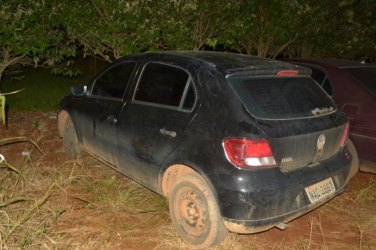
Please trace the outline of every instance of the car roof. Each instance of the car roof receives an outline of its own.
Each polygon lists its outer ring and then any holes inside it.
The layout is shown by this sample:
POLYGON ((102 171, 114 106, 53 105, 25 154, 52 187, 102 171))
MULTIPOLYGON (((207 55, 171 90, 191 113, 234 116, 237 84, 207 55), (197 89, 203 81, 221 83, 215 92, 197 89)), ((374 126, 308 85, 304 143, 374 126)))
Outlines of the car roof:
POLYGON ((331 58, 327 58, 313 59, 311 58, 307 59, 293 58, 291 59, 286 59, 287 62, 291 62, 291 63, 295 62, 300 63, 298 62, 304 63, 318 65, 323 65, 330 66, 338 68, 351 68, 368 67, 366 68, 372 67, 376 67, 376 65, 368 63, 351 60, 337 59, 331 58))
POLYGON ((231 75, 248 74, 261 75, 274 74, 280 70, 297 70, 300 75, 310 75, 311 71, 302 67, 279 61, 248 55, 224 52, 204 51, 163 51, 161 52, 148 52, 143 54, 147 55, 162 56, 177 60, 188 60, 193 63, 200 64, 204 64, 208 67, 213 67, 227 76, 231 75))

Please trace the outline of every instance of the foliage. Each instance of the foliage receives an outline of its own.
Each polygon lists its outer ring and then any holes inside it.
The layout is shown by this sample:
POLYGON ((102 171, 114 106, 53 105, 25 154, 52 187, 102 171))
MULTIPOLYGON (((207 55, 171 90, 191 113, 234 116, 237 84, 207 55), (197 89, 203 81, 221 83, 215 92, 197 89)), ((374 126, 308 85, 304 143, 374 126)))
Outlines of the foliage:
POLYGON ((60 4, 61 12, 60 19, 69 36, 83 47, 85 54, 97 55, 109 62, 121 56, 137 52, 157 49, 162 50, 190 49, 197 50, 210 48, 215 49, 222 49, 266 57, 289 56, 332 56, 353 58, 366 57, 374 57, 376 49, 374 45, 375 37, 375 21, 376 5, 374 1, 368 0, 317 0, 288 0, 284 1, 272 0, 232 0, 224 2, 219 0, 208 1, 188 0, 190 1, 176 0, 155 1, 149 0, 130 0, 126 1, 108 0, 73 1, 65 0, 60 4))
POLYGON ((158 28, 154 19, 155 14, 153 10, 154 5, 157 5, 159 1, 132 1, 104 0, 74 1, 66 0, 61 2, 60 9, 61 13, 60 20, 69 36, 82 46, 85 55, 96 55, 101 57, 107 61, 111 61, 118 58, 123 55, 151 49, 156 46, 156 39, 158 36, 158 28))
POLYGON ((367 0, 304 0, 303 5, 305 10, 305 14, 301 18, 303 28, 300 32, 296 43, 291 47, 287 53, 293 56, 308 57, 331 57, 355 59, 369 59, 374 60, 376 51, 375 41, 376 39, 376 28, 374 24, 376 21, 376 2, 367 0))
POLYGON ((221 40, 227 47, 249 54, 255 54, 264 57, 268 56, 275 57, 280 53, 288 46, 295 41, 299 31, 301 18, 305 13, 300 3, 294 0, 285 1, 271 0, 266 1, 260 0, 238 0, 232 14, 233 18, 228 27, 221 35, 221 40))
POLYGON ((25 0, 21 1, 13 0, 0 0, 0 82, 4 72, 8 67, 17 63, 30 64, 38 65, 43 59, 48 58, 45 62, 48 66, 63 59, 67 55, 74 55, 75 51, 67 40, 64 32, 59 28, 56 17, 56 9, 53 1, 35 0, 25 0))
POLYGON ((160 14, 163 21, 159 21, 161 29, 160 36, 160 41, 162 41, 159 45, 164 49, 180 49, 199 50, 204 48, 205 46, 215 48, 218 42, 218 36, 226 30, 232 17, 235 13, 235 0, 225 1, 218 0, 206 1, 194 0, 188 1, 176 0, 164 1, 164 5, 160 7, 162 14, 160 14))
MULTIPOLYGON (((60 1, 32 0, 0 0, 0 81, 5 69, 16 63, 44 64, 50 66, 75 56, 77 47, 85 55, 95 55, 109 62, 128 54, 151 50, 212 49, 234 51, 266 57, 290 56, 307 57, 336 57, 375 60, 376 54, 375 42, 376 38, 376 2, 372 0, 288 0, 284 1, 272 0, 230 0, 225 2, 218 0, 166 0, 162 1, 146 0, 98 0, 78 1, 64 0, 60 1)), ((74 71, 63 72, 60 68, 54 73, 61 74, 76 75, 74 71)))

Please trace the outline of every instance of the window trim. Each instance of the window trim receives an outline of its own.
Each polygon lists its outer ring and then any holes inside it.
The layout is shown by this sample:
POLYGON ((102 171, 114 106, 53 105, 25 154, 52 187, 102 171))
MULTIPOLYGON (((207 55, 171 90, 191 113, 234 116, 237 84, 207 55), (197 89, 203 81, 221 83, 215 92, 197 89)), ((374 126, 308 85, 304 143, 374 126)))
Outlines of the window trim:
POLYGON ((140 74, 139 75, 134 90, 131 101, 132 103, 161 108, 173 110, 183 112, 190 113, 194 110, 197 103, 197 90, 192 77, 190 73, 185 69, 176 65, 170 64, 165 62, 157 61, 148 61, 148 62, 144 64, 140 74), (179 104, 179 106, 175 106, 144 101, 138 100, 135 99, 136 94, 142 77, 147 66, 148 65, 153 63, 167 66, 176 68, 181 70, 185 72, 188 76, 179 104), (191 84, 194 90, 195 98, 194 103, 191 109, 184 109, 183 107, 185 99, 189 88, 191 84))
POLYGON ((110 66, 98 75, 92 82, 89 90, 87 96, 90 98, 95 98, 100 99, 117 101, 121 101, 125 100, 126 94, 128 89, 129 89, 134 77, 137 67, 137 61, 135 60, 132 60, 128 61, 123 61, 110 66), (128 63, 134 63, 134 67, 131 74, 129 79, 124 90, 123 96, 120 98, 97 95, 92 94, 94 87, 98 79, 100 78, 109 71, 116 67, 120 66, 128 63))

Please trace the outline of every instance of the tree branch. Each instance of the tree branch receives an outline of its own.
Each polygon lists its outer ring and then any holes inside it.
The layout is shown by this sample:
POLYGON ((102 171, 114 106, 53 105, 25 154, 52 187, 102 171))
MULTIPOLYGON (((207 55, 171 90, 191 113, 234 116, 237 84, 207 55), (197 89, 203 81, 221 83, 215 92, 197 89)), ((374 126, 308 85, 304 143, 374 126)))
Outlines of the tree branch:
POLYGON ((277 49, 274 53, 272 57, 272 59, 274 59, 284 50, 290 45, 296 41, 296 36, 292 39, 291 39, 277 49))

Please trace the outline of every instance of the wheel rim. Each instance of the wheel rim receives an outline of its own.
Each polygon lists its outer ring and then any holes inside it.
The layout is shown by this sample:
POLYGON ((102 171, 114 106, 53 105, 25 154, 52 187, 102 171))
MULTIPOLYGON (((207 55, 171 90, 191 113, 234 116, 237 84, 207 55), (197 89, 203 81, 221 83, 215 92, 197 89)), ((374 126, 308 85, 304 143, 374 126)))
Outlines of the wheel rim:
POLYGON ((175 211, 181 226, 188 234, 196 237, 201 235, 205 233, 207 228, 208 220, 207 209, 205 201, 201 195, 191 188, 184 188, 179 191, 178 198, 175 204, 175 211))

